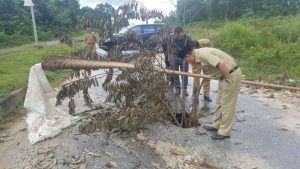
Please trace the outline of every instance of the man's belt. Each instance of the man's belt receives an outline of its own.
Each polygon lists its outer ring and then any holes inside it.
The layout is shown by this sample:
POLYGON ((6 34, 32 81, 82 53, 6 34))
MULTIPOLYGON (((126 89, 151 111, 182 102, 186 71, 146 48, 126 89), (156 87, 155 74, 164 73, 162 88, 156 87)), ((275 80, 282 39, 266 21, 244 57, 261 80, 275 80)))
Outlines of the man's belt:
MULTIPOLYGON (((230 70, 229 69, 229 74, 233 73, 233 72, 239 68, 237 65, 234 67, 230 70)), ((225 79, 224 78, 223 75, 220 79, 221 80, 225 79)))
POLYGON ((239 68, 237 65, 229 71, 229 74, 233 73, 233 72, 239 68))

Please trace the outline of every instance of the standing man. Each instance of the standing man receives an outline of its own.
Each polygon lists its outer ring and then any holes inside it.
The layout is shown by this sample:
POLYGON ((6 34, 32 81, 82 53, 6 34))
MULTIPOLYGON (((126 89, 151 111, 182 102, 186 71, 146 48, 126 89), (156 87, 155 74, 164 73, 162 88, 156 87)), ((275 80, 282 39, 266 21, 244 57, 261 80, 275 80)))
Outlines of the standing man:
MULTIPOLYGON (((170 34, 169 38, 168 39, 168 55, 171 67, 174 70, 179 71, 179 69, 182 71, 188 72, 189 66, 187 62, 186 62, 180 57, 179 56, 182 50, 187 47, 192 48, 196 45, 195 44, 187 33, 184 32, 182 27, 176 27, 173 34, 170 34)), ((178 75, 174 75, 175 85, 175 95, 179 95, 181 92, 181 84, 183 85, 184 94, 187 95, 189 94, 187 90, 188 81, 188 77, 187 76, 183 76, 183 81, 184 82, 180 83, 179 77, 178 75)))
MULTIPOLYGON (((214 48, 210 48, 206 47, 193 50, 184 57, 186 61, 192 64, 201 64, 203 70, 210 74, 214 77, 219 80, 218 94, 217 99, 217 103, 216 118, 214 122, 212 127, 206 126, 204 128, 209 131, 214 131, 218 133, 210 137, 214 140, 223 140, 227 138, 230 138, 231 132, 235 118, 236 107, 238 95, 240 90, 241 78, 241 71, 232 57, 226 53, 218 49, 214 48)), ((191 115, 195 117, 195 114, 191 115)), ((196 113, 195 111, 191 113, 196 113)))
POLYGON ((84 36, 85 50, 86 48, 87 52, 85 56, 87 58, 95 58, 96 56, 96 45, 97 39, 94 33, 94 32, 91 31, 91 28, 88 27, 86 30, 86 32, 84 36))
MULTIPOLYGON (((170 61, 168 54, 169 56, 168 47, 168 39, 171 34, 173 34, 173 29, 169 27, 165 27, 163 30, 163 35, 162 33, 163 40, 162 47, 164 55, 164 59, 165 67, 166 69, 170 69, 170 63, 169 59, 170 61)), ((174 81, 172 77, 172 75, 167 75, 167 79, 169 83, 170 88, 172 85, 173 87, 174 81)))
MULTIPOLYGON (((210 79, 205 79, 204 77, 202 81, 203 85, 204 97, 204 101, 212 102, 211 98, 210 97, 210 79)), ((196 47, 197 48, 213 47, 209 39, 200 39, 199 41, 198 39, 198 43, 196 47)), ((203 72, 203 74, 208 74, 202 68, 201 64, 194 64, 193 67, 193 73, 201 73, 201 69, 203 72)), ((200 88, 199 81, 201 80, 198 78, 194 78, 194 85, 195 90, 198 90, 195 92, 196 96, 194 97, 198 97, 200 88)), ((194 92, 193 93, 194 95, 194 92)))
POLYGON ((164 60, 165 58, 164 62, 165 62, 166 69, 169 69, 170 67, 170 63, 168 55, 169 54, 168 49, 168 39, 171 34, 173 34, 173 32, 174 32, 172 28, 166 27, 165 27, 163 34, 163 40, 162 47, 164 55, 164 60))

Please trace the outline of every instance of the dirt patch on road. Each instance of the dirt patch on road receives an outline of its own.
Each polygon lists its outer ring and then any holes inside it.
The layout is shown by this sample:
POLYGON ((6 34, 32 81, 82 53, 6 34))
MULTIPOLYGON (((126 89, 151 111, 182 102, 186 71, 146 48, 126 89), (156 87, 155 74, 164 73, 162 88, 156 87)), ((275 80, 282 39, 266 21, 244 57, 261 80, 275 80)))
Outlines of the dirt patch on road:
POLYGON ((257 100, 262 102, 267 106, 273 107, 279 109, 283 113, 279 116, 273 117, 273 120, 276 120, 279 124, 279 125, 284 127, 278 128, 278 130, 289 132, 298 133, 300 134, 300 119, 299 121, 300 115, 300 93, 286 90, 277 90, 262 88, 248 87, 244 86, 241 88, 241 92, 254 98, 257 100))
POLYGON ((300 115, 300 93, 298 92, 293 92, 286 90, 277 90, 262 88, 249 87, 243 86, 241 89, 241 93, 243 93, 250 96, 255 98, 255 99, 263 102, 269 106, 277 108, 291 115, 300 115))

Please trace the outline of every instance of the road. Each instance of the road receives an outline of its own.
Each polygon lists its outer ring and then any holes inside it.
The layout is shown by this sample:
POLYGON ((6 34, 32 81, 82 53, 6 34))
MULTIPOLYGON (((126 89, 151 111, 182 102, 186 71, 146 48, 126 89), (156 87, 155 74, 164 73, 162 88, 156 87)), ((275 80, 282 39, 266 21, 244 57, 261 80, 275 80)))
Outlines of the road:
MULTIPOLYGON (((180 147, 191 153, 195 153, 202 159, 212 166, 229 169, 235 168, 252 169, 256 168, 293 169, 300 169, 300 108, 300 98, 290 97, 287 101, 294 99, 291 105, 296 104, 296 111, 291 112, 288 104, 288 108, 279 108, 283 106, 273 105, 266 101, 259 101, 250 91, 257 93, 255 89, 250 89, 242 86, 242 92, 239 98, 235 124, 231 139, 220 141, 213 141, 209 138, 212 133, 206 132, 202 127, 192 128, 179 128, 171 124, 156 123, 141 131, 141 135, 149 140, 155 141, 156 146, 162 145, 170 151, 176 147, 180 147)), ((60 162, 85 152, 85 162, 88 168, 105 168, 106 161, 114 161, 118 164, 119 168, 154 168, 154 163, 165 167, 175 162, 171 157, 164 156, 166 149, 163 152, 158 149, 153 150, 153 147, 145 145, 125 135, 112 136, 107 145, 107 135, 103 132, 98 132, 92 135, 88 135, 78 134, 78 125, 72 127, 65 130, 57 137, 40 142, 34 145, 29 144, 27 137, 25 118, 20 118, 18 121, 11 124, 9 129, 0 132, 0 137, 2 137, 2 143, 0 143, 0 168, 33 168, 41 157, 38 152, 51 149, 54 153, 55 157, 58 161, 56 168, 68 168, 60 162), (100 157, 88 155, 87 150, 95 152, 102 152, 100 157)), ((214 119, 214 115, 210 115, 199 119, 202 125, 211 123, 214 119)), ((217 82, 212 80, 211 85, 211 97, 215 100, 216 96, 217 82)), ((91 96, 102 102, 105 95, 102 91, 98 90, 91 96)), ((210 109, 209 112, 213 112, 215 108, 215 101, 209 104, 210 109)), ((279 91, 264 90, 262 93, 278 93, 279 91)), ((280 99, 278 103, 285 104, 281 99, 275 96, 274 100, 280 99)), ((186 105, 190 105, 190 95, 186 100, 186 105)), ((201 94, 200 96, 200 109, 203 102, 201 94)), ((192 86, 189 84, 188 88, 191 94, 192 86)), ((176 159, 181 156, 177 154, 176 159)), ((206 113, 202 111, 199 113, 206 113)))
MULTIPOLYGON (((32 48, 37 44, 33 43, 31 44, 29 44, 15 47, 0 49, 0 54, 10 53, 13 52, 19 51, 23 49, 31 47, 32 48)), ((58 40, 53 40, 51 41, 40 42, 36 45, 41 46, 48 46, 60 43, 58 40)))

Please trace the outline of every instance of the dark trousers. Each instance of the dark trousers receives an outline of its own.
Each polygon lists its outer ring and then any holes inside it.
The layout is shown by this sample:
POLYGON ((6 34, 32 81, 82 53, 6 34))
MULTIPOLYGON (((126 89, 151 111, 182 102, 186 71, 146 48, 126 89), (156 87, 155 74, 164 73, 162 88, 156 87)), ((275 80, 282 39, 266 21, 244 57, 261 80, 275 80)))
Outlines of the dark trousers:
MULTIPOLYGON (((172 60, 171 58, 171 68, 174 70, 179 71, 179 70, 181 71, 188 72, 189 66, 189 64, 180 58, 176 56, 173 56, 172 60)), ((175 83, 175 89, 181 89, 181 85, 180 80, 178 75, 174 75, 175 83)), ((183 76, 183 88, 186 89, 187 89, 188 82, 188 78, 187 76, 183 76)))

